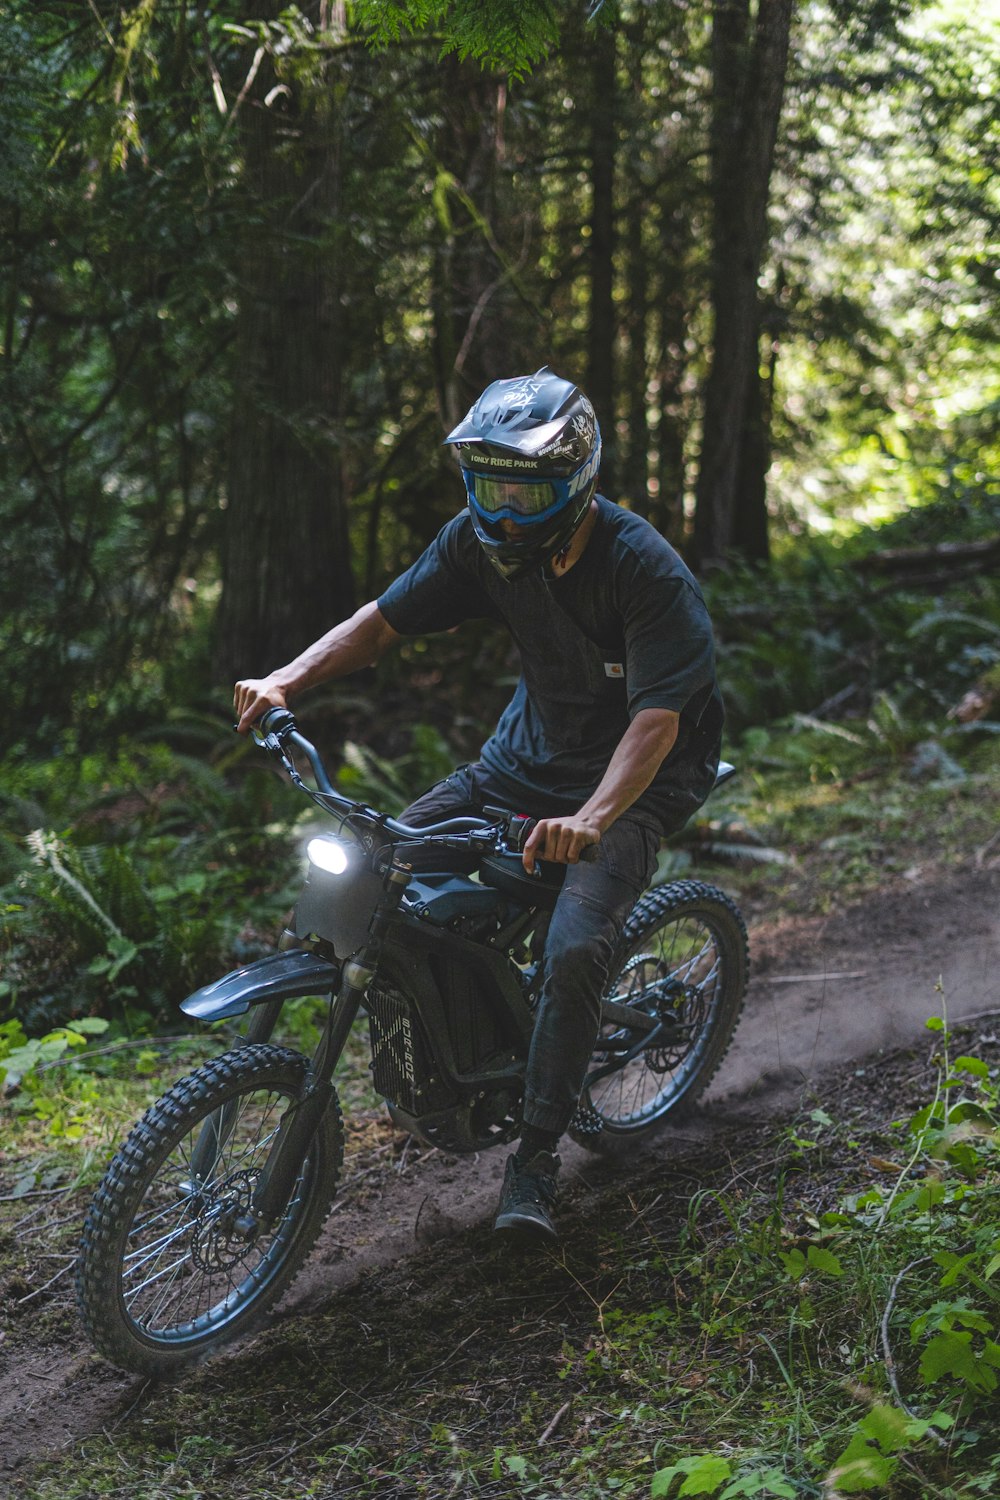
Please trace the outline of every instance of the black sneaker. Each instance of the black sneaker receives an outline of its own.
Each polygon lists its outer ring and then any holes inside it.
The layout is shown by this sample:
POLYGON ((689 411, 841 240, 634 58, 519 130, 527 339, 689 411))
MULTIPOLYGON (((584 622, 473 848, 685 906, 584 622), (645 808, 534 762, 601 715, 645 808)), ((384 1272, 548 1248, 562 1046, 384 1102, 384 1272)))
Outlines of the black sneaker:
POLYGON ((519 1163, 515 1154, 508 1158, 494 1229, 501 1232, 518 1232, 537 1239, 558 1240, 558 1234, 551 1216, 557 1194, 556 1178, 560 1165, 559 1156, 541 1150, 526 1164, 519 1163))

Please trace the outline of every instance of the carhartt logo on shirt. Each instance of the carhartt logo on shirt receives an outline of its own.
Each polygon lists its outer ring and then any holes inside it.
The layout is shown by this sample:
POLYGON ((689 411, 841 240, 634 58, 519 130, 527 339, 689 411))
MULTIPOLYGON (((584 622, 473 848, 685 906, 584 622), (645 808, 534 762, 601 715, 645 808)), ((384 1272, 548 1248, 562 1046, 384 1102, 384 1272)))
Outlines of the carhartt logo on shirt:
POLYGON ((623 664, 616 662, 605 662, 604 665, 605 674, 610 678, 623 678, 625 674, 623 664))

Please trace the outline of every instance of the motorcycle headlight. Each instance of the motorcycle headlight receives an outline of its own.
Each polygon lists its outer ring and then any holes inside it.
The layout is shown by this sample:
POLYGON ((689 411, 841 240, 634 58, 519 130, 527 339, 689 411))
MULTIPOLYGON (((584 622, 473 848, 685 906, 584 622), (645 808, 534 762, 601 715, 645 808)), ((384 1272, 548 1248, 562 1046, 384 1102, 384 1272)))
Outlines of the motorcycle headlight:
POLYGON ((349 860, 348 850, 344 843, 332 837, 315 837, 308 842, 306 850, 309 862, 325 872, 336 875, 344 873, 348 866, 349 860))

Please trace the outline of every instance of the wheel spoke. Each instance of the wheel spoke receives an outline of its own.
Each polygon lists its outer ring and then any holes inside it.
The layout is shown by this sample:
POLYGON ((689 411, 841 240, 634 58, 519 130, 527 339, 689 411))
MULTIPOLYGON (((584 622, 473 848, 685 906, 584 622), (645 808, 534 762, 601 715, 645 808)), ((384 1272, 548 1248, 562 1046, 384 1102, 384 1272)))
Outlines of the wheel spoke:
POLYGON ((82 1314, 93 1344, 117 1364, 142 1374, 166 1375, 233 1336, 281 1293, 313 1243, 335 1191, 343 1147, 342 1119, 335 1093, 320 1122, 279 1219, 265 1228, 254 1223, 252 1199, 286 1111, 300 1098, 308 1062, 298 1053, 267 1043, 240 1046, 195 1070, 150 1108, 111 1162, 88 1214, 77 1272, 77 1289, 82 1314))
POLYGON ((166 1233, 151 1243, 145 1245, 123 1257, 123 1267, 130 1267, 128 1274, 140 1271, 145 1264, 154 1259, 177 1240, 190 1232, 190 1222, 166 1233))
POLYGON ((126 1301, 129 1306, 139 1298, 140 1294, 150 1286, 158 1282, 165 1276, 175 1274, 181 1266, 190 1262, 191 1258, 190 1254, 186 1253, 177 1260, 155 1272, 137 1285, 130 1288, 126 1297, 126 1301))
MULTIPOLYGON (((739 915, 724 896, 703 887, 710 900, 700 909, 676 910, 660 898, 659 913, 635 924, 639 933, 630 955, 613 980, 610 991, 614 1001, 638 1009, 663 1023, 659 1040, 590 1085, 583 1101, 613 1131, 636 1131, 665 1115, 692 1088, 705 1066, 704 1057, 725 1012, 730 1030, 739 1011, 726 998, 732 984, 719 928, 707 913, 714 902, 721 926, 740 933, 740 952, 746 954, 739 915)), ((595 1071, 615 1064, 628 1050, 629 1034, 612 1022, 598 1039, 593 1064, 595 1071)), ((737 1000, 742 1000, 742 983, 737 1000)), ((676 904, 683 907, 683 895, 676 904)))

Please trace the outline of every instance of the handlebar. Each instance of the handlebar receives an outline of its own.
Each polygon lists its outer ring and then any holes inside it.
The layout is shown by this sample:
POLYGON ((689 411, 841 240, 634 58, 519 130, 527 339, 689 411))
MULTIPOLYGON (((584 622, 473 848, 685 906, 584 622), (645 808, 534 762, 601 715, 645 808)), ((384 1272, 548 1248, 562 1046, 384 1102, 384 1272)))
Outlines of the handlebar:
MULTIPOLYGON (((475 842, 468 835, 495 829, 498 837, 484 842, 484 852, 501 841, 507 850, 514 853, 522 853, 536 820, 503 808, 484 807, 484 817, 463 816, 416 828, 360 804, 338 792, 331 782, 318 750, 298 729, 293 713, 285 707, 267 709, 251 732, 262 748, 281 762, 293 780, 329 810, 342 812, 345 816, 360 815, 401 840, 422 841, 460 839, 460 845, 475 847, 475 842), (302 782, 286 749, 287 744, 294 745, 307 758, 319 791, 318 797, 302 782)), ((593 844, 581 851, 580 860, 590 862, 597 858, 597 845, 593 844)))
POLYGON ((402 838, 423 838, 430 835, 472 831, 493 826, 489 819, 470 817, 457 818, 419 828, 412 827, 358 803, 338 792, 331 782, 318 750, 297 728, 294 716, 288 709, 274 708, 265 712, 260 721, 260 728, 252 731, 263 748, 280 759, 287 769, 294 770, 284 747, 290 742, 303 753, 308 760, 325 805, 332 804, 345 813, 359 813, 402 838))

